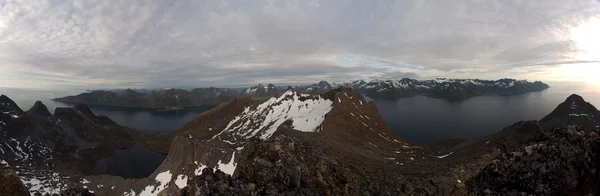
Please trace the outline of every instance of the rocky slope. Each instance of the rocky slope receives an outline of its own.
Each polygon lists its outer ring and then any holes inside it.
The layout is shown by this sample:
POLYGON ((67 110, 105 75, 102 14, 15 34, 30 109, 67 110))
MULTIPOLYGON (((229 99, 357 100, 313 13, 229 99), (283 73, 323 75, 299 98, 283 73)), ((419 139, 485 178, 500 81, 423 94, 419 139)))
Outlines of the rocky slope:
MULTIPOLYGON (((346 83, 336 84, 323 81, 313 84, 295 86, 296 90, 303 93, 325 93, 339 87, 351 88, 362 94, 375 99, 395 99, 419 95, 452 100, 464 100, 475 96, 494 95, 512 95, 547 89, 549 86, 539 81, 529 82, 525 80, 503 79, 495 81, 472 79, 448 79, 418 80, 405 78, 400 80, 375 80, 368 82, 362 80, 346 83)), ((217 105, 228 101, 236 97, 247 96, 251 97, 266 98, 274 97, 284 92, 285 89, 278 88, 271 84, 265 86, 261 84, 242 90, 223 88, 198 88, 190 90, 176 89, 158 90, 145 93, 139 90, 135 91, 130 89, 111 91, 95 91, 83 93, 75 96, 70 96, 54 99, 59 102, 133 107, 160 108, 180 106, 181 107, 196 106, 217 105)))
POLYGON ((86 105, 77 105, 72 108, 57 108, 52 116, 46 106, 39 101, 28 112, 24 112, 10 99, 2 94, 0 98, 0 164, 10 166, 20 178, 31 193, 57 193, 72 184, 81 182, 81 176, 95 174, 104 172, 94 168, 96 161, 105 157, 120 149, 133 147, 137 142, 136 138, 144 136, 148 137, 154 133, 143 132, 120 126, 104 116, 95 116, 86 105))

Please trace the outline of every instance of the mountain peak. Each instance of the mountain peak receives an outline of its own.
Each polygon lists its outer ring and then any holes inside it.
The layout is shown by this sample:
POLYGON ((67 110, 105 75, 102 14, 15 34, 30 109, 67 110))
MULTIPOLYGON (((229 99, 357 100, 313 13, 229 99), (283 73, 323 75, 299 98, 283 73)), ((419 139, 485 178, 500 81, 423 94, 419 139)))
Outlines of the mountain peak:
POLYGON ((567 98, 564 102, 558 105, 556 109, 539 121, 546 128, 571 125, 580 125, 584 126, 586 130, 591 131, 596 130, 598 125, 597 122, 600 122, 600 112, 591 104, 585 101, 583 97, 573 94, 567 98))
POLYGON ((321 81, 317 84, 322 85, 329 85, 329 83, 328 82, 323 80, 324 81, 321 81))
POLYGON ((585 100, 580 96, 576 94, 573 94, 571 95, 567 98, 565 102, 583 103, 585 103, 585 100))
POLYGON ((45 117, 49 117, 53 115, 49 112, 49 111, 47 107, 40 101, 36 101, 33 107, 28 110, 27 113, 34 115, 39 115, 45 117))
POLYGON ((0 96, 0 111, 5 112, 15 111, 18 112, 23 112, 14 101, 7 96, 3 94, 1 95, 0 96))

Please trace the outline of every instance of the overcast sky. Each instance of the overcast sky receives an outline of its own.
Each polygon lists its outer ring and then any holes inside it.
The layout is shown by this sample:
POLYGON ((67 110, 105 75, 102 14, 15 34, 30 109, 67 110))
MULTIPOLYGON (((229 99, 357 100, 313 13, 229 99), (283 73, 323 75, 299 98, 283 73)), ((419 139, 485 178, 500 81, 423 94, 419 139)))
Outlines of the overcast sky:
POLYGON ((112 88, 238 86, 260 83, 308 83, 326 80, 336 82, 366 79, 432 78, 437 77, 497 79, 506 77, 533 80, 556 80, 600 82, 598 74, 589 74, 594 70, 600 72, 600 0, 392 0, 388 1, 362 0, 311 1, 307 0, 245 0, 241 1, 193 0, 170 1, 106 0, 99 1, 85 0, 0 0, 0 87, 39 88, 112 88))

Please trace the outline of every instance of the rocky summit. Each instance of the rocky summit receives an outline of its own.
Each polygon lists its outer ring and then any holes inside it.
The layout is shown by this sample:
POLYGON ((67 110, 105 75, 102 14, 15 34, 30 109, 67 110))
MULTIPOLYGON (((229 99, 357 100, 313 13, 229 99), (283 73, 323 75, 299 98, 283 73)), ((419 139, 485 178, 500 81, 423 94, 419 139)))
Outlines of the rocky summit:
POLYGON ((540 121, 545 128, 551 129, 558 126, 567 124, 580 125, 584 126, 586 131, 600 131, 600 111, 595 107, 591 104, 585 101, 581 96, 577 95, 571 95, 562 103, 554 110, 540 121))
POLYGON ((120 127, 105 117, 97 117, 83 105, 58 110, 49 118, 24 112, 8 101, 2 107, 7 126, 1 125, 5 143, 1 149, 7 152, 0 157, 8 167, 13 168, 30 193, 54 194, 141 195, 566 195, 598 195, 598 176, 596 172, 600 138, 596 130, 588 130, 599 125, 594 119, 579 121, 572 114, 594 114, 597 110, 578 96, 572 95, 552 113, 540 121, 528 121, 518 122, 491 135, 474 138, 449 139, 425 145, 415 144, 405 140, 385 124, 373 102, 367 102, 360 93, 351 88, 337 87, 325 93, 308 93, 291 87, 268 100, 259 100, 248 97, 235 98, 199 115, 169 134, 153 135, 120 127), (95 154, 109 154, 113 150, 109 146, 126 146, 140 143, 158 151, 166 151, 167 157, 154 173, 143 179, 124 179, 119 177, 85 172, 85 164, 95 161, 95 154), (51 133, 79 136, 69 138, 70 148, 64 148, 61 140, 40 140, 39 134, 11 135, 19 127, 25 127, 24 132, 29 132, 33 118, 50 124, 51 133), (14 160, 57 160, 47 166, 14 160), (19 153, 14 149, 27 149, 36 147, 39 155, 29 151, 19 153), (39 186, 38 181, 53 182, 39 186), (60 168, 80 166, 70 170, 60 168), (99 131, 108 134, 101 138, 99 131))

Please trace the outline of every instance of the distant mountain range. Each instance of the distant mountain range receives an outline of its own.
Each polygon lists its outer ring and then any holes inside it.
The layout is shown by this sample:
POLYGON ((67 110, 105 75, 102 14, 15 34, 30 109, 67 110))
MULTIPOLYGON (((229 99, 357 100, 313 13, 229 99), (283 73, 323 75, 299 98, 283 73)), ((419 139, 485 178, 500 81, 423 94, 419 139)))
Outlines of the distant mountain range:
MULTIPOLYGON (((293 86, 298 92, 307 93, 324 93, 336 88, 343 87, 351 88, 368 97, 376 99, 396 99, 418 95, 450 100, 463 100, 473 97, 494 95, 505 96, 543 90, 549 88, 548 85, 539 81, 531 82, 525 80, 501 79, 496 81, 472 79, 449 79, 441 78, 430 80, 418 80, 405 78, 400 80, 375 80, 368 82, 361 80, 338 84, 323 81, 314 84, 293 86)), ((284 92, 287 88, 278 87, 272 84, 264 85, 260 84, 246 89, 220 88, 197 88, 189 90, 177 89, 149 90, 132 89, 118 90, 100 90, 83 93, 78 95, 53 99, 56 101, 68 103, 136 107, 157 108, 217 105, 228 101, 235 97, 256 97, 267 98, 276 96, 284 92)))
POLYGON ((7 175, 0 176, 0 192, 15 195, 25 186, 27 193, 87 195, 92 192, 98 195, 369 195, 598 195, 597 173, 600 123, 600 111, 577 95, 570 96, 551 113, 539 121, 519 122, 493 134, 482 137, 451 139, 428 144, 417 144, 407 141, 387 126, 379 114, 375 102, 368 102, 354 89, 342 87, 318 94, 302 93, 297 89, 289 88, 279 95, 261 102, 249 97, 235 98, 195 117, 176 130, 163 134, 139 131, 120 126, 105 117, 97 117, 82 104, 72 108, 58 108, 51 117, 40 102, 27 112, 22 111, 6 96, 0 96, 0 172, 7 175), (95 161, 114 152, 117 148, 126 148, 138 143, 168 156, 149 178, 129 179, 107 175, 97 175, 88 169, 95 161), (14 181, 19 177, 24 186, 14 181))

